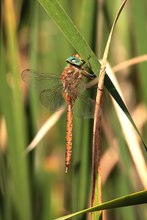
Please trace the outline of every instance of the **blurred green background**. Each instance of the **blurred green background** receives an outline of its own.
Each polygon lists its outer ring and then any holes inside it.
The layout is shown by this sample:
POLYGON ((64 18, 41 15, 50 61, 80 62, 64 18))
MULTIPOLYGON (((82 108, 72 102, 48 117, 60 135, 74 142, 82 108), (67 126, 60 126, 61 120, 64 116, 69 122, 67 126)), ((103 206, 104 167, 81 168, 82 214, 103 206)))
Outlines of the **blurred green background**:
MULTIPOLYGON (((21 72, 27 68, 35 69, 39 72, 47 72, 60 75, 66 64, 65 59, 76 52, 53 22, 38 3, 34 0, 29 1, 5 0, 2 4, 1 30, 0 97, 0 219, 9 220, 28 220, 35 219, 47 220, 88 207, 91 189, 91 165, 92 131, 93 119, 85 120, 74 117, 73 130, 73 154, 71 166, 68 174, 64 173, 66 119, 65 112, 34 150, 25 156, 23 156, 24 151, 37 132, 45 122, 53 113, 43 107, 39 101, 36 91, 24 84, 21 78, 21 72)), ((105 201, 140 190, 144 189, 146 179, 141 179, 142 167, 138 170, 128 148, 127 141, 124 137, 111 100, 109 94, 105 91, 103 105, 102 140, 102 167, 103 201, 105 201)), ((72 0, 59 0, 60 3, 79 29, 100 60, 102 56, 113 20, 122 1, 108 1, 72 0)), ((147 53, 147 46, 146 42, 147 36, 147 6, 145 1, 128 1, 116 27, 111 45, 109 56, 109 61, 112 67, 124 61, 147 53)), ((127 67, 116 73, 117 78, 123 92, 128 108, 132 115, 135 122, 142 133, 147 144, 147 118, 146 114, 147 92, 147 61, 139 64, 127 67)), ((147 215, 144 205, 140 206, 118 209, 105 212, 104 219, 116 219, 143 220, 147 215)), ((145 160, 145 154, 141 146, 142 160, 145 160)), ((84 215, 77 219, 86 219, 84 215)), ((136 164, 140 162, 136 156, 136 164)))

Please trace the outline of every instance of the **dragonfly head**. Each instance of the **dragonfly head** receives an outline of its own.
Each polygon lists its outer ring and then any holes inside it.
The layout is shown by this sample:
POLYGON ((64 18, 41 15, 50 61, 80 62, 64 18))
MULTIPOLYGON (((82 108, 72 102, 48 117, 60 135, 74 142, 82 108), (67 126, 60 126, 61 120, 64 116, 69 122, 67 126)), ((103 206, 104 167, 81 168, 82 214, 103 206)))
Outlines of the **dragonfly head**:
POLYGON ((80 55, 76 54, 73 54, 73 55, 67 58, 66 61, 68 63, 77 67, 81 67, 85 62, 85 61, 81 59, 80 55))

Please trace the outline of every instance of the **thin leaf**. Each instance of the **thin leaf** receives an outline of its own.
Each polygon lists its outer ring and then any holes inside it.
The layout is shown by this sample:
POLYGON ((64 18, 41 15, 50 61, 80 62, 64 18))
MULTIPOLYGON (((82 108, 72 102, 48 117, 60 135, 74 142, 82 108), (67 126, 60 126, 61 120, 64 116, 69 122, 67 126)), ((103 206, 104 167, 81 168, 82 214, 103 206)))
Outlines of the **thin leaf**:
MULTIPOLYGON (((47 14, 51 16, 54 21, 60 29, 64 34, 68 40, 87 63, 88 65, 90 61, 90 66, 93 72, 97 74, 98 73, 99 73, 100 68, 100 64, 97 59, 97 58, 91 49, 88 44, 82 36, 79 31, 65 11, 61 6, 56 0, 38 0, 39 4, 40 3, 47 13, 47 14)), ((123 101, 120 96, 115 87, 107 75, 106 75, 104 83, 105 86, 110 93, 118 104, 122 110, 126 108, 127 109, 123 101)), ((135 124, 128 111, 124 111, 124 112, 134 127, 140 138, 146 150, 147 150, 147 147, 142 137, 135 124)), ((126 2, 125 0, 120 9, 121 12, 122 8, 126 2)), ((116 23, 118 18, 117 16, 114 23, 116 23)))
POLYGON ((130 194, 126 196, 123 196, 119 198, 112 200, 109 201, 101 204, 101 205, 90 207, 92 208, 85 209, 69 215, 67 215, 63 217, 56 218, 55 220, 63 220, 83 214, 91 212, 95 212, 97 211, 110 209, 115 208, 130 206, 135 205, 143 204, 147 203, 147 190, 143 190, 145 191, 138 191, 140 192, 130 194))
MULTIPOLYGON (((101 115, 99 115, 99 112, 102 107, 102 101, 103 95, 104 83, 106 71, 106 66, 109 49, 112 37, 113 32, 117 21, 122 10, 127 0, 125 0, 122 4, 117 14, 112 26, 107 42, 103 56, 100 73, 98 85, 97 89, 96 102, 97 104, 95 110, 94 118, 93 135, 93 144, 92 163, 92 190, 91 203, 92 205, 101 203, 101 177, 100 160, 100 156, 101 136, 101 115)), ((100 219, 99 214, 95 214, 98 216, 92 215, 93 219, 100 219)))
POLYGON ((68 40, 72 45, 85 61, 88 64, 90 61, 91 70, 92 68, 93 72, 98 73, 100 69, 100 64, 96 56, 91 49, 88 44, 79 31, 70 18, 65 11, 61 6, 56 0, 38 0, 38 1, 49 15, 50 15, 59 28, 63 33, 68 40))
POLYGON ((131 66, 134 65, 145 62, 147 61, 147 54, 146 54, 136 57, 133 58, 125 61, 115 66, 112 67, 114 68, 112 68, 115 73, 122 70, 123 69, 131 66))
POLYGON ((129 120, 133 126, 141 140, 147 152, 147 147, 142 137, 142 136, 139 131, 130 114, 126 106, 121 97, 116 89, 114 85, 110 79, 108 75, 106 75, 105 80, 105 84, 108 86, 106 87, 109 92, 115 100, 119 106, 125 114, 126 116, 129 120))
POLYGON ((65 108, 60 108, 62 109, 56 112, 44 123, 35 136, 31 142, 28 146, 24 153, 25 156, 28 152, 32 151, 43 138, 46 134, 56 123, 64 112, 65 110, 65 108))

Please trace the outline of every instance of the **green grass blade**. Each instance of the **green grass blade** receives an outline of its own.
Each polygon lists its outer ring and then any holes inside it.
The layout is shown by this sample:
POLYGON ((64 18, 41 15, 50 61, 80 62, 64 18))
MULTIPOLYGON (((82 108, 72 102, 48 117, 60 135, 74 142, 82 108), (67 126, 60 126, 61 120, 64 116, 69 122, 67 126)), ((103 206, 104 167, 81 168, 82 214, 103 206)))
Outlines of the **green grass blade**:
MULTIPOLYGON (((75 190, 73 194, 72 198, 74 198, 73 203, 73 208, 74 206, 73 212, 79 210, 81 210, 87 207, 87 204, 89 197, 91 182, 91 151, 92 147, 91 145, 92 129, 90 129, 91 120, 77 119, 73 130, 74 134, 73 139, 74 139, 78 137, 79 141, 74 145, 79 149, 77 149, 72 157, 77 159, 77 155, 79 155, 78 159, 80 164, 79 168, 76 173, 78 176, 77 184, 75 178, 73 178, 73 183, 75 190), (81 132, 83 137, 79 137, 79 132, 81 132), (75 197, 74 194, 77 194, 77 200, 75 197), (79 128, 76 124, 80 124, 79 128), (75 134, 76 131, 76 136, 75 134), (76 203, 74 202, 77 201, 76 203)), ((96 20, 96 15, 95 11, 96 7, 96 1, 94 1, 84 0, 82 3, 82 7, 80 8, 81 12, 81 20, 79 21, 81 25, 80 26, 80 30, 82 34, 90 46, 92 43, 92 41, 94 37, 94 20, 96 20), (86 12, 89 11, 88 13, 86 12)), ((90 90, 88 95, 90 96, 90 90)), ((82 106, 82 109, 84 109, 84 106, 82 106)), ((77 4, 77 8, 79 7, 77 4)), ((80 110, 80 105, 79 108, 80 110)))
MULTIPOLYGON (((135 38, 134 41, 136 48, 138 54, 142 54, 147 53, 147 44, 145 43, 147 38, 147 34, 146 25, 147 17, 146 8, 145 6, 146 2, 144 1, 143 3, 145 4, 140 4, 140 2, 138 1, 133 0, 132 3, 132 7, 133 15, 132 13, 133 21, 133 26, 134 28, 132 29, 134 33, 135 38)), ((141 85, 142 94, 147 104, 147 88, 146 84, 147 80, 147 76, 146 72, 147 68, 147 62, 146 62, 139 64, 140 75, 141 85)))
POLYGON ((126 116, 129 120, 135 129, 142 142, 145 149, 147 150, 147 147, 142 137, 142 136, 139 131, 129 112, 126 106, 121 97, 116 89, 114 85, 110 79, 108 75, 106 75, 105 80, 105 84, 107 89, 112 96, 120 107, 125 114, 126 116))
MULTIPOLYGON (((4 56, 5 52, 2 43, 2 46, 1 51, 3 55, 1 60, 0 61, 1 71, 2 71, 0 75, 0 108, 1 116, 6 118, 5 119, 7 128, 7 132, 9 135, 9 140, 11 144, 15 146, 14 135, 14 133, 15 132, 11 131, 11 125, 10 123, 12 119, 12 108, 10 105, 10 95, 9 97, 10 89, 6 82, 6 78, 4 73, 6 72, 6 69, 4 56), (4 93, 5 91, 5 96, 3 95, 4 93), (9 108, 6 107, 9 106, 9 108)), ((0 219, 11 220, 11 201, 9 189, 9 178, 7 174, 8 173, 7 170, 5 158, 3 157, 3 153, 0 149, 0 186, 2 194, 1 197, 1 202, 0 219), (3 200, 4 198, 4 202, 3 200)), ((0 143, 0 147, 1 149, 1 145, 0 143)))
MULTIPOLYGON (((122 4, 116 16, 112 25, 108 39, 106 45, 103 56, 100 73, 99 80, 97 87, 98 88, 97 91, 96 100, 97 104, 95 108, 94 118, 93 133, 93 152, 92 159, 93 157, 92 164, 93 169, 92 172, 92 190, 91 203, 92 205, 101 204, 101 175, 100 162, 99 164, 100 159, 100 155, 101 137, 101 116, 99 116, 99 112, 102 107, 102 103, 103 93, 104 83, 106 72, 106 67, 107 59, 109 51, 110 45, 112 39, 112 35, 114 31, 115 26, 120 15, 127 0, 125 0, 122 4)), ((92 219, 101 219, 101 216, 98 214, 100 213, 92 213, 92 219)))
POLYGON ((68 40, 81 56, 87 63, 89 62, 89 58, 90 58, 90 62, 91 68, 93 71, 93 72, 98 73, 100 69, 100 63, 99 63, 97 58, 91 49, 88 44, 80 33, 79 31, 65 11, 61 6, 56 0, 52 1, 53 0, 38 0, 38 1, 49 15, 51 16, 54 21, 66 37, 68 40))
MULTIPOLYGON (((56 0, 52 1, 53 0, 38 0, 38 1, 46 11, 52 18, 60 29, 61 30, 72 45, 86 62, 87 62, 88 65, 89 59, 90 56, 90 63, 92 71, 96 73, 99 73, 100 68, 100 64, 97 59, 97 58, 91 49, 88 44, 80 33, 79 31, 65 11, 56 0)), ((105 81, 105 85, 109 92, 111 91, 110 95, 111 94, 118 104, 122 110, 126 115, 132 124, 139 136, 146 150, 147 150, 147 147, 141 135, 127 109, 124 103, 116 89, 110 79, 108 77, 105 81), (110 87, 109 87, 111 84, 111 90, 110 87)), ((125 0, 123 4, 126 2, 125 0)), ((117 17, 116 20, 117 22, 117 17)))
POLYGON ((100 205, 89 208, 72 214, 62 217, 57 218, 54 220, 63 220, 80 215, 81 214, 92 212, 96 212, 97 211, 110 209, 115 208, 130 206, 136 205, 143 204, 147 203, 147 192, 146 190, 135 193, 131 194, 130 194, 126 196, 123 196, 119 198, 103 203, 100 205))
POLYGON ((106 64, 109 51, 110 45, 112 39, 112 35, 114 31, 114 29, 118 20, 119 17, 127 1, 128 0, 125 0, 122 4, 118 12, 114 21, 109 35, 105 49, 103 56, 102 63, 101 67, 104 68, 106 68, 106 64))
POLYGON ((22 158, 22 153, 26 145, 25 129, 25 125, 23 107, 22 103, 21 90, 19 80, 20 80, 19 75, 19 65, 17 37, 15 14, 14 6, 12 1, 5 1, 4 8, 5 12, 4 14, 6 41, 7 55, 6 57, 5 51, 3 54, 6 65, 5 69, 7 72, 2 72, 1 77, 0 83, 4 85, 0 88, 4 90, 1 93, 1 98, 3 109, 3 113, 6 120, 6 123, 8 135, 8 149, 7 156, 10 170, 9 177, 9 181, 12 185, 9 192, 10 197, 14 204, 13 205, 14 210, 13 211, 16 215, 18 219, 23 220, 28 219, 32 219, 31 214, 31 206, 29 186, 28 164, 26 158, 22 158), (8 71, 10 73, 9 77, 11 77, 11 87, 8 83, 7 77, 8 71))
POLYGON ((96 18, 95 13, 96 15, 95 11, 97 6, 97 2, 96 0, 92 1, 87 0, 83 0, 82 3, 81 24, 80 29, 82 34, 86 40, 89 44, 90 46, 94 38, 94 31, 96 20, 97 16, 96 18), (87 12, 88 10, 88 14, 87 12))

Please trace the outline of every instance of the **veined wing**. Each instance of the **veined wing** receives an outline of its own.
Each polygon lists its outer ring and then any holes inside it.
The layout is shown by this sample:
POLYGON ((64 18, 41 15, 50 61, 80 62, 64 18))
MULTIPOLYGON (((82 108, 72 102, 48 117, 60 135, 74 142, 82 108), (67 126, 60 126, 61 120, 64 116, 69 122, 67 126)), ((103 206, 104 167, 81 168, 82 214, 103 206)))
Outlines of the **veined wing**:
POLYGON ((66 105, 66 103, 62 95, 62 86, 59 87, 59 86, 53 89, 49 89, 43 90, 40 94, 40 100, 41 102, 44 106, 52 111, 56 111, 62 108, 65 103, 66 105))
POLYGON ((87 118, 93 118, 95 109, 95 104, 96 104, 95 100, 92 99, 88 97, 81 94, 79 94, 77 98, 73 107, 73 111, 74 115, 78 116, 76 117, 87 118))
MULTIPOLYGON (((96 102, 94 99, 90 98, 91 92, 89 91, 95 92, 96 88, 90 88, 86 89, 86 85, 85 85, 84 81, 82 81, 79 83, 78 90, 78 94, 77 98, 73 107, 73 111, 76 116, 84 118, 92 118, 94 117, 95 107, 97 103, 96 102)), ((99 114, 103 113, 100 110, 99 114)))
POLYGON ((62 94, 62 84, 59 77, 55 75, 52 75, 48 73, 39 73, 36 71, 31 69, 27 69, 23 71, 21 76, 22 76, 23 81, 27 83, 29 85, 35 88, 39 96, 41 103, 46 107, 53 111, 58 110, 60 107, 64 102, 64 100, 62 94))
POLYGON ((21 76, 23 81, 29 85, 35 87, 35 89, 36 89, 41 92, 42 91, 46 89, 51 89, 55 87, 55 86, 62 85, 60 79, 60 77, 58 76, 47 73, 40 73, 32 69, 26 69, 22 72, 21 76))

